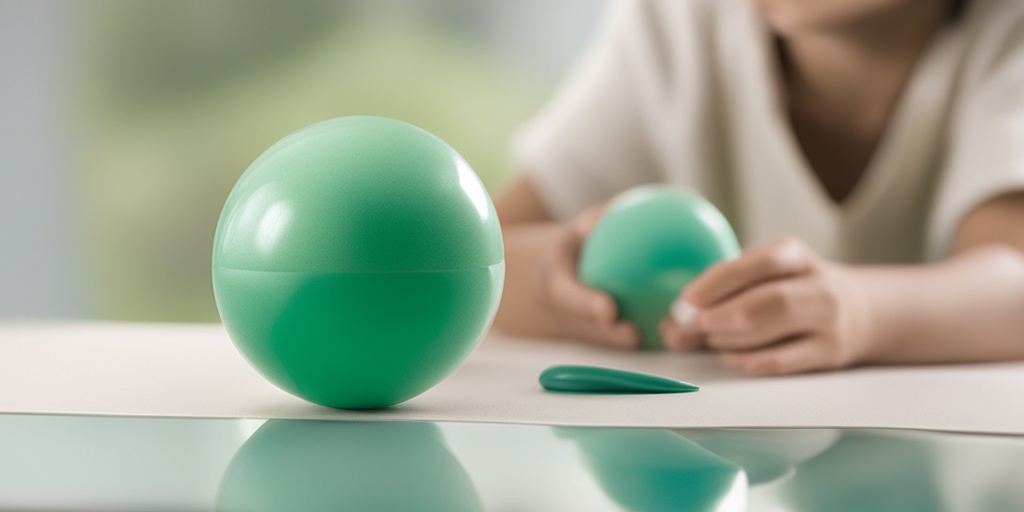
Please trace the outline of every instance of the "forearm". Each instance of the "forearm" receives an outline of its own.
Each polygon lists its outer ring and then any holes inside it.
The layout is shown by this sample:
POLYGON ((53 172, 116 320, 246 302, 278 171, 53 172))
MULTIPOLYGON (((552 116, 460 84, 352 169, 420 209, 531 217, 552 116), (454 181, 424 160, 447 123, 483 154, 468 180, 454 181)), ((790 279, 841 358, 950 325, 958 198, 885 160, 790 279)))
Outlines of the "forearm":
POLYGON ((506 225, 502 226, 505 248, 506 278, 500 305, 494 323, 495 327, 507 333, 539 337, 556 337, 560 335, 558 325, 540 302, 538 270, 544 248, 550 245, 559 235, 561 227, 556 222, 533 222, 506 225))
POLYGON ((863 267, 855 269, 855 277, 862 287, 867 315, 870 320, 868 363, 938 363, 1024 359, 1024 254, 1009 246, 987 245, 967 250, 941 263, 911 267, 863 267))

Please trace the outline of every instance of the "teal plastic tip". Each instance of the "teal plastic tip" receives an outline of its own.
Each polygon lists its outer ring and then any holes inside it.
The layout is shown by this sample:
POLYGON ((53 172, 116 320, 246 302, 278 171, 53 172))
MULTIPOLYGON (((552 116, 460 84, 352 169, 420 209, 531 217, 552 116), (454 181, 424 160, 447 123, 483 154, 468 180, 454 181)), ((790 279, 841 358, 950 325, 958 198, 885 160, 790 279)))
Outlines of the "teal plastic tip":
POLYGON ((548 368, 541 373, 539 380, 542 387, 548 391, 582 393, 631 394, 684 393, 699 391, 699 386, 682 381, 659 376, 618 369, 591 366, 571 365, 559 365, 548 368))

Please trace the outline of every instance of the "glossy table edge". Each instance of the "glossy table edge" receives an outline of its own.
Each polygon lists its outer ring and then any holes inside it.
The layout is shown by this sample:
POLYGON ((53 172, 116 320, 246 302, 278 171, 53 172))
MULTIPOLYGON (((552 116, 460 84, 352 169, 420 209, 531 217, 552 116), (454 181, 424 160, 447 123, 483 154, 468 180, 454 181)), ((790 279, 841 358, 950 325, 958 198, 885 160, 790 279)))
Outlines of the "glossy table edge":
POLYGON ((492 423, 395 421, 277 420, 0 413, 0 509, 72 510, 104 502, 111 511, 136 507, 190 510, 266 510, 386 502, 388 510, 414 507, 423 510, 496 510, 545 508, 628 511, 687 508, 698 510, 844 510, 895 505, 921 509, 962 509, 963 495, 971 496, 970 509, 1001 510, 984 506, 995 485, 1015 507, 1024 508, 1024 494, 999 479, 1024 472, 1024 437, 911 429, 725 428, 573 427, 492 423), (527 504, 517 489, 540 488, 527 504), (862 502, 865 495, 874 496, 875 502, 862 502), (521 488, 505 482, 524 482, 521 488))

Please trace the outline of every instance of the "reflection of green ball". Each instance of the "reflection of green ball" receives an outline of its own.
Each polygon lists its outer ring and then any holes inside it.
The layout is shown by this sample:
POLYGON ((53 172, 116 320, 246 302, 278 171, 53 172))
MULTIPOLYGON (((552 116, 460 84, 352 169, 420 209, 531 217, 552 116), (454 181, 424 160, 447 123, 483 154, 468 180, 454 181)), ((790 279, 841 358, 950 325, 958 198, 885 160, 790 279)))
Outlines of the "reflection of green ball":
POLYGON ((254 433, 234 457, 220 484, 216 510, 227 512, 302 511, 375 511, 476 512, 483 510, 477 492, 468 474, 446 445, 441 431, 432 423, 400 422, 367 423, 306 420, 270 420, 254 433))
POLYGON ((661 348, 658 325, 683 287, 707 267, 721 260, 739 255, 739 244, 725 217, 709 202, 698 195, 663 186, 643 186, 629 191, 611 202, 603 216, 589 236, 581 252, 579 272, 581 280, 587 285, 607 291, 618 303, 621 317, 635 323, 641 331, 644 348, 661 348))
POLYGON ((264 152, 241 177, 229 197, 219 220, 213 254, 213 285, 222 321, 241 352, 257 370, 282 389, 315 403, 338 408, 371 408, 392 405, 418 395, 447 376, 470 352, 496 312, 504 275, 503 244, 495 210, 479 179, 455 150, 428 132, 398 121, 373 117, 345 117, 322 122, 293 133, 264 152))
POLYGON ((585 464, 592 472, 607 495, 627 510, 636 512, 745 510, 747 502, 747 478, 741 467, 710 452, 699 445, 667 430, 655 429, 634 429, 562 427, 557 430, 559 437, 570 439, 576 442, 585 464))

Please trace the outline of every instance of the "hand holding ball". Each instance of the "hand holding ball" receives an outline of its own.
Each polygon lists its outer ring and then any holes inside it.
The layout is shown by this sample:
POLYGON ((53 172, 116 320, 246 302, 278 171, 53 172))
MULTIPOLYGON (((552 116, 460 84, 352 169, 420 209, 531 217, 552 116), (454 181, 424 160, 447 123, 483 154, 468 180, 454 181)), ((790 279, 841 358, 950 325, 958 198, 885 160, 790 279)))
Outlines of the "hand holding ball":
POLYGON ((658 348, 662 346, 657 326, 684 286, 706 268, 719 261, 738 256, 740 249, 736 237, 724 216, 709 202, 698 195, 663 186, 644 186, 626 192, 611 202, 583 246, 579 265, 579 276, 586 285, 607 291, 618 303, 620 316, 636 324, 640 330, 644 348, 658 348))
POLYGON ((373 117, 345 117, 314 124, 285 138, 263 153, 240 178, 227 201, 218 224, 213 253, 213 284, 222 320, 239 350, 260 373, 280 388, 312 402, 338 408, 374 408, 400 403, 435 385, 459 365, 486 330, 497 308, 504 277, 503 245, 499 223, 489 196, 469 165, 446 143, 425 131, 399 121, 373 117))

